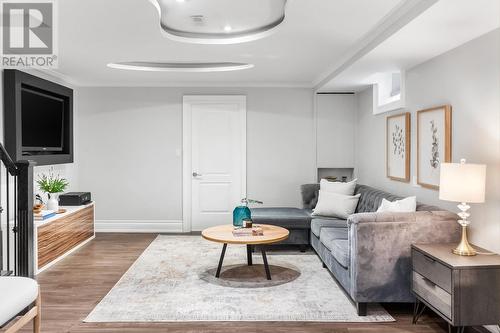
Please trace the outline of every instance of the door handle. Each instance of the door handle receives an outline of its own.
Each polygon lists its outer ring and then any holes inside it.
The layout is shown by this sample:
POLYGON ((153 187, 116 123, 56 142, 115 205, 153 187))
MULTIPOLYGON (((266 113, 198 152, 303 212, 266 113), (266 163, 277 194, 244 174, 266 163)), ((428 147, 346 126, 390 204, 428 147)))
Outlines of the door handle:
POLYGON ((198 172, 193 172, 192 175, 194 177, 200 177, 203 175, 201 174, 196 173, 198 172))

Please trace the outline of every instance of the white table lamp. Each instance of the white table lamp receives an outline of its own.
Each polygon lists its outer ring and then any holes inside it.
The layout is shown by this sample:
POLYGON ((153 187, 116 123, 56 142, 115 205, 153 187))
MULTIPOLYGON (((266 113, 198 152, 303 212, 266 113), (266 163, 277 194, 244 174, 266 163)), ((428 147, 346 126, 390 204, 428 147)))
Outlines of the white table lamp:
POLYGON ((466 219, 471 215, 467 212, 470 207, 467 203, 483 203, 485 200, 486 165, 472 164, 466 164, 466 160, 462 159, 460 163, 442 163, 440 166, 440 182, 439 199, 448 201, 459 202, 458 208, 462 211, 458 214, 461 219, 457 222, 462 226, 462 236, 460 244, 452 252, 458 255, 471 256, 476 255, 476 252, 467 240, 467 226, 471 223, 466 219))

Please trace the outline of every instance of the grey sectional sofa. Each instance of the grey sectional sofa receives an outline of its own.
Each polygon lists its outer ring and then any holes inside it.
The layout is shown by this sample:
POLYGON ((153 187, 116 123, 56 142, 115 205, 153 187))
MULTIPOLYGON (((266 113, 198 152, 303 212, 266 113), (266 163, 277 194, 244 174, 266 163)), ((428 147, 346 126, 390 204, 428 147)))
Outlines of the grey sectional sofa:
POLYGON ((300 246, 301 251, 304 252, 310 243, 310 230, 312 209, 304 209, 285 207, 275 207, 273 208, 251 208, 251 214, 253 222, 257 224, 267 224, 280 226, 288 229, 290 233, 288 238, 279 244, 296 245, 300 246))
MULTIPOLYGON (((253 220, 259 223, 268 223, 281 225, 291 230, 291 234, 310 226, 308 240, 323 262, 356 305, 359 315, 366 315, 368 303, 399 302, 413 302, 414 298, 411 292, 410 273, 410 247, 412 243, 433 243, 458 242, 460 235, 460 228, 455 214, 436 207, 418 204, 416 213, 375 213, 383 198, 392 201, 402 198, 364 185, 356 185, 355 194, 361 194, 356 210, 347 220, 310 215, 317 202, 319 188, 319 184, 307 184, 301 186, 304 209, 292 209, 287 211, 287 216, 279 216, 285 208, 268 208, 264 211, 252 210, 252 216, 260 216, 253 220), (268 218, 270 213, 274 214, 273 219, 268 218)), ((302 236, 297 238, 301 242, 305 242, 302 236)))

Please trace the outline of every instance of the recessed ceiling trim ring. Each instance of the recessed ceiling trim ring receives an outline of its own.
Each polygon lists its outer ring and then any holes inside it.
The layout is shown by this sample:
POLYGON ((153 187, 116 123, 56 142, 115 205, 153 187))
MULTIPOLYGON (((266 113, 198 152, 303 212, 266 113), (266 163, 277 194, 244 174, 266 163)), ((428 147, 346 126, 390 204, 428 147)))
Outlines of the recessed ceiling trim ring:
POLYGON ((150 0, 157 10, 159 17, 159 25, 163 34, 172 40, 200 44, 230 44, 247 42, 263 38, 275 32, 285 19, 287 0, 187 0, 183 1, 173 0, 150 0))
POLYGON ((260 39, 270 35, 275 32, 275 30, 285 19, 284 14, 279 20, 262 27, 240 33, 211 33, 202 34, 179 30, 169 27, 160 22, 160 26, 165 34, 167 34, 169 38, 179 41, 203 44, 224 44, 241 43, 260 39))
POLYGON ((254 65, 245 63, 223 62, 206 63, 176 62, 149 62, 134 61, 130 62, 125 62, 109 63, 107 66, 111 68, 127 70, 146 71, 167 72, 215 72, 234 71, 248 69, 254 67, 254 65))

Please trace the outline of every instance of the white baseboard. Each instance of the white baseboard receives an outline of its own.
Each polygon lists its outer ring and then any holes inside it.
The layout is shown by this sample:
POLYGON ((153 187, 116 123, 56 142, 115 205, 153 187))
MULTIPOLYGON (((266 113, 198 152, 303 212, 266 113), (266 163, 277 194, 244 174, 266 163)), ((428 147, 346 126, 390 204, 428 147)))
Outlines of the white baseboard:
POLYGON ((174 233, 183 232, 183 220, 95 220, 95 231, 98 232, 132 233, 174 233))

